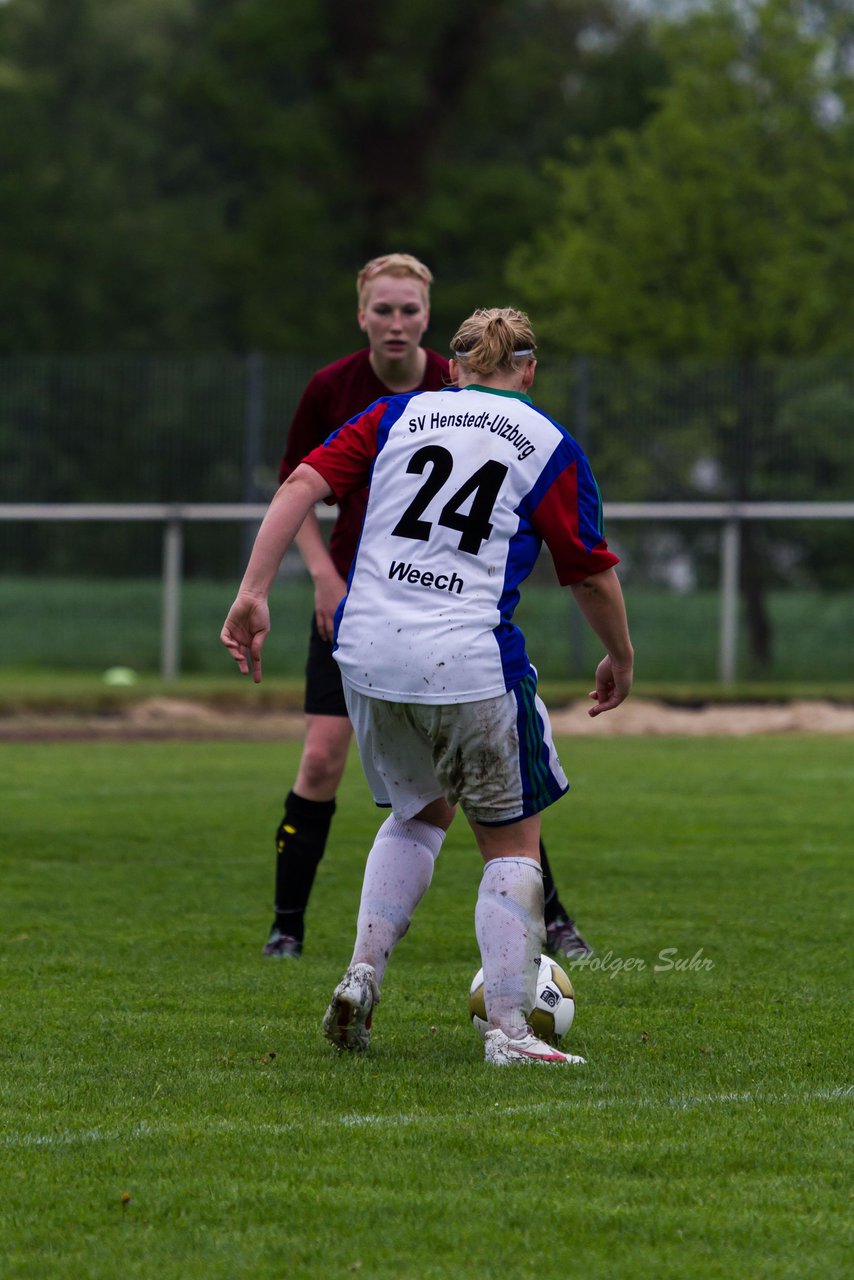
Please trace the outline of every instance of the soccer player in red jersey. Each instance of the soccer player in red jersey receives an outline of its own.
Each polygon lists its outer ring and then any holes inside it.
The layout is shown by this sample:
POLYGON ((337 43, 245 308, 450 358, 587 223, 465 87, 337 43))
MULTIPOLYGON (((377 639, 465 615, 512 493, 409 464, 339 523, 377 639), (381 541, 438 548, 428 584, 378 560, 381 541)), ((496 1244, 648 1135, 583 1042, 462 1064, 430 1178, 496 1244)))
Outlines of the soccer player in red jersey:
MULTIPOLYGON (((367 488, 342 497, 327 548, 316 514, 310 512, 295 540, 314 583, 315 600, 306 670, 304 746, 296 778, 285 799, 283 816, 276 832, 275 916, 263 954, 275 958, 299 958, 303 949, 306 909, 319 863, 324 853, 352 735, 338 667, 332 656, 333 620, 336 607, 345 594, 347 577, 355 554, 367 502, 367 488)), ((449 384, 448 359, 421 345, 429 321, 432 272, 414 256, 396 253, 374 258, 357 273, 358 323, 368 340, 368 346, 317 371, 307 384, 293 417, 280 467, 279 480, 283 483, 308 453, 344 423, 378 399, 393 394, 439 390, 449 384)), ((545 886, 547 946, 553 953, 578 957, 593 953, 559 900, 545 850, 541 847, 545 886)))

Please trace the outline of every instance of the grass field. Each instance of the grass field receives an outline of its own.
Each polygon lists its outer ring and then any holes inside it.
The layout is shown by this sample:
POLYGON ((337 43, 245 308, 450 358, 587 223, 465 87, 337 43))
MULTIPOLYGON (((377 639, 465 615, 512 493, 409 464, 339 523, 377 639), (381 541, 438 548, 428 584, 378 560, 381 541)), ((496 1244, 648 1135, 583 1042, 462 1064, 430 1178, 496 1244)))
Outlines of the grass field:
POLYGON ((712 1277, 840 1277, 849 1274, 844 1234, 850 1208, 850 920, 846 914, 854 740, 787 737, 705 741, 628 739, 560 744, 574 792, 546 815, 545 834, 564 896, 597 947, 597 967, 573 971, 579 1010, 569 1043, 590 1065, 574 1071, 487 1068, 466 1013, 467 984, 479 964, 472 924, 479 864, 462 823, 450 834, 430 892, 390 967, 368 1057, 339 1059, 319 1035, 319 1018, 350 953, 362 862, 377 820, 353 758, 312 904, 306 955, 297 965, 261 959, 272 891, 272 831, 297 762, 298 744, 169 743, 0 745, 4 799, 0 1112, 0 1274, 5 1279, 309 1280, 580 1277, 584 1280, 707 1280, 712 1277))

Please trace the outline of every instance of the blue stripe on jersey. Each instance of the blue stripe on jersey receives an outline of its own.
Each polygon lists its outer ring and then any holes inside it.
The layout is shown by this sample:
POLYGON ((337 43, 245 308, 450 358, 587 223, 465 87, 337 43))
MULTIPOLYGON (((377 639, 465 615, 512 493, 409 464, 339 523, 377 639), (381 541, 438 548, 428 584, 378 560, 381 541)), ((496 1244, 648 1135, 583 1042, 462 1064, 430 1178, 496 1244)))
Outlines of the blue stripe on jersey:
POLYGON ((414 396, 421 393, 414 391, 395 396, 380 397, 361 411, 333 430, 323 442, 324 446, 333 441, 344 428, 372 412, 377 405, 385 403, 386 407, 379 424, 378 431, 378 452, 386 442, 390 429, 403 413, 410 399, 414 396))
POLYGON ((510 622, 520 599, 519 587, 532 571, 541 550, 542 540, 533 528, 529 518, 559 475, 570 466, 576 464, 578 502, 579 537, 588 551, 602 541, 601 498, 583 452, 566 429, 531 404, 532 409, 551 423, 560 434, 558 443, 535 484, 517 508, 519 527, 509 541, 502 593, 498 605, 502 621, 493 633, 498 644, 506 690, 512 689, 533 670, 526 651, 523 633, 510 622))
POLYGON ((519 760, 523 797, 523 817, 538 813, 559 798, 567 789, 560 784, 551 771, 549 752, 543 737, 543 724, 535 702, 537 687, 536 677, 532 672, 513 690, 517 704, 517 730, 519 741, 519 760))
POLYGON ((532 405, 532 409, 552 424, 561 434, 561 439, 524 503, 525 514, 530 514, 536 509, 548 488, 552 485, 559 474, 573 464, 577 465, 578 537, 589 552, 604 539, 604 528, 601 495, 587 459, 582 449, 562 425, 532 405))
POLYGON ((539 476, 536 482, 523 501, 521 508, 527 518, 536 510, 547 491, 552 485, 560 474, 576 460, 573 452, 568 448, 566 439, 561 439, 556 446, 551 456, 539 476))
POLYGON ((506 689, 512 689, 533 670, 526 651, 524 635, 511 621, 520 597, 519 586, 529 575, 540 553, 541 539, 526 519, 520 517, 519 527, 509 540, 502 592, 497 605, 502 620, 493 632, 498 646, 506 689))
POLYGON ((377 439, 377 456, 381 452, 387 442, 390 431, 403 414, 413 396, 424 393, 413 392, 388 397, 386 409, 378 426, 377 439))

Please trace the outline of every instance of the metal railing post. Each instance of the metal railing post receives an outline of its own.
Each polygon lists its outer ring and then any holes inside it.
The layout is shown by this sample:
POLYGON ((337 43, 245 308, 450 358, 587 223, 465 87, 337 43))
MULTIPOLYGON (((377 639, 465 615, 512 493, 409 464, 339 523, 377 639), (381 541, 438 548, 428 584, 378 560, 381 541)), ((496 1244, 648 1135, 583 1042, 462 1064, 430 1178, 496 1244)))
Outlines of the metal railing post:
POLYGON ((161 678, 165 680, 176 680, 180 672, 181 633, 181 586, 183 551, 183 524, 180 517, 172 516, 165 522, 163 548, 162 624, 161 633, 161 678))
POLYGON ((719 646, 719 682, 724 685, 733 685, 736 679, 738 630, 738 602, 740 567, 741 521, 735 517, 723 521, 721 533, 720 625, 719 646))

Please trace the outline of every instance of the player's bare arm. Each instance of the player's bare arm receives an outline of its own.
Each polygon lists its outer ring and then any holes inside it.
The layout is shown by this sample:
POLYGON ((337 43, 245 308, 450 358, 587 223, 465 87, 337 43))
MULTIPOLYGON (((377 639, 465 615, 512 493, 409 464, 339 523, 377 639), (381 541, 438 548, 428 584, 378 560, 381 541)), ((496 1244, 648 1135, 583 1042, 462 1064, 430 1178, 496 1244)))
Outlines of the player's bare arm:
POLYGON ((248 674, 250 669, 256 683, 261 681, 261 649, 271 626, 267 598, 284 554, 293 541, 307 514, 317 502, 329 496, 331 492, 330 486, 311 466, 300 465, 278 490, 272 501, 256 538, 243 580, 223 626, 220 639, 238 664, 241 674, 248 674))
POLYGON ((624 600, 616 571, 611 567, 589 577, 572 586, 573 594, 586 620, 608 651, 596 669, 596 687, 589 695, 596 705, 589 709, 589 715, 594 716, 619 706, 628 695, 632 686, 634 654, 630 639, 624 600))
POLYGON ((333 639, 335 610, 346 592, 346 582, 337 571, 327 548, 316 513, 310 509, 294 539, 313 582, 315 593, 315 614, 318 630, 323 639, 329 641, 333 639))

